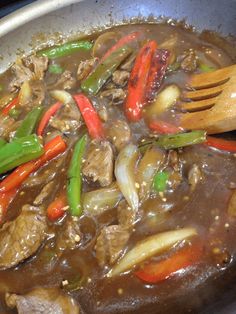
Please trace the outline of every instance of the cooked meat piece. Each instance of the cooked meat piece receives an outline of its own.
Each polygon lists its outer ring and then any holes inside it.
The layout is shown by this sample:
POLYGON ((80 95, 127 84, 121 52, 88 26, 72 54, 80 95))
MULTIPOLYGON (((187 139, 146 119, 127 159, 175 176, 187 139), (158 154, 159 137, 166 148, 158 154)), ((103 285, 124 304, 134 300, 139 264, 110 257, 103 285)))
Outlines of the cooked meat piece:
POLYGON ((41 81, 31 81, 30 84, 30 86, 32 90, 32 98, 31 102, 30 107, 31 108, 35 106, 41 105, 45 98, 45 86, 43 82, 41 81))
POLYGON ((16 89, 20 88, 24 81, 37 80, 42 80, 44 76, 45 71, 47 70, 48 64, 48 58, 44 56, 40 57, 35 56, 31 56, 24 59, 25 60, 18 59, 11 69, 14 74, 14 78, 12 82, 10 84, 10 89, 11 91, 15 91, 16 89))
POLYGON ((45 71, 47 70, 48 66, 48 58, 45 56, 41 56, 39 57, 35 55, 33 55, 24 59, 24 62, 27 68, 31 69, 34 74, 34 79, 37 80, 42 80, 44 77, 45 71))
POLYGON ((136 58, 136 53, 134 53, 127 59, 128 60, 124 62, 126 63, 123 63, 120 67, 121 70, 125 70, 130 72, 132 70, 135 58, 136 58))
POLYGON ((57 242, 57 248, 60 250, 71 249, 75 249, 78 245, 80 243, 81 235, 79 224, 77 220, 78 219, 68 218, 62 229, 60 231, 58 235, 57 242))
POLYGON ((64 71, 57 81, 54 83, 49 85, 48 88, 51 89, 60 89, 69 90, 75 87, 76 83, 76 79, 73 77, 71 72, 67 70, 65 71, 64 71))
POLYGON ((170 150, 168 156, 169 166, 173 168, 175 171, 179 171, 181 167, 178 154, 177 151, 173 150, 170 150))
POLYGON ((29 188, 34 187, 38 185, 46 184, 52 180, 54 179, 54 177, 60 173, 59 170, 61 167, 65 159, 65 156, 61 156, 61 157, 53 161, 52 163, 48 164, 48 166, 44 167, 37 172, 32 175, 24 182, 23 186, 29 188))
POLYGON ((197 61, 198 59, 194 51, 190 50, 189 50, 184 57, 181 63, 181 69, 182 69, 187 72, 191 72, 196 70, 197 66, 197 61))
POLYGON ((112 149, 111 144, 107 141, 97 142, 99 141, 95 141, 91 143, 91 144, 87 154, 85 158, 85 162, 82 170, 84 175, 89 178, 94 182, 98 181, 101 186, 107 186, 112 183, 113 173, 113 164, 114 158, 112 149))
POLYGON ((100 97, 102 98, 106 98, 112 102, 112 104, 118 104, 122 103, 125 99, 126 98, 126 94, 124 90, 120 88, 114 88, 116 89, 112 89, 106 90, 100 93, 100 97))
POLYGON ((136 218, 136 212, 134 212, 125 200, 123 200, 119 203, 118 208, 117 214, 118 216, 118 221, 120 225, 121 226, 125 228, 133 228, 131 227, 135 224, 136 218))
POLYGON ((54 128, 58 130, 63 133, 68 133, 76 131, 81 125, 82 124, 80 111, 78 109, 74 104, 67 104, 60 110, 59 114, 51 119, 49 124, 54 128))
POLYGON ((114 263, 120 256, 125 246, 126 245, 130 235, 129 231, 123 227, 118 225, 112 225, 110 226, 104 227, 101 231, 97 239, 97 241, 95 247, 96 255, 98 262, 101 267, 107 264, 114 264, 114 263))
POLYGON ((115 120, 117 121, 113 121, 111 125, 109 125, 106 132, 108 137, 112 142, 119 152, 130 140, 131 138, 131 131, 129 126, 127 122, 123 120, 115 120))
POLYGON ((180 171, 173 171, 170 175, 168 181, 169 187, 174 190, 180 185, 183 180, 182 175, 180 171))
POLYGON ((56 288, 37 288, 24 295, 11 294, 7 293, 5 297, 7 306, 11 308, 17 308, 18 314, 79 314, 79 308, 75 302, 74 302, 73 298, 66 294, 60 291, 56 288))
POLYGON ((94 68, 96 64, 98 59, 96 58, 91 58, 93 59, 84 60, 86 61, 81 61, 78 67, 77 74, 77 78, 80 82, 81 81, 86 78, 93 69, 94 68))
POLYGON ((202 179, 202 174, 200 169, 198 165, 197 164, 193 164, 193 165, 188 174, 188 181, 191 186, 191 189, 192 191, 195 190, 196 186, 202 179))
POLYGON ((40 193, 35 199, 33 203, 34 205, 39 206, 37 205, 42 205, 45 200, 51 193, 55 188, 54 182, 52 181, 48 183, 42 188, 42 189, 40 193))
POLYGON ((8 222, 4 224, 0 231, 0 269, 7 269, 13 267, 17 265, 21 262, 33 255, 38 249, 42 245, 46 238, 46 231, 47 227, 45 214, 43 209, 39 207, 30 206, 30 205, 23 206, 21 214, 13 221, 8 222))
POLYGON ((13 133, 19 125, 14 119, 9 116, 3 116, 5 117, 0 116, 0 137, 6 139, 7 141, 10 137, 12 131, 13 133))
POLYGON ((128 71, 117 70, 113 73, 112 77, 112 81, 117 85, 122 87, 125 86, 129 78, 130 74, 128 71))

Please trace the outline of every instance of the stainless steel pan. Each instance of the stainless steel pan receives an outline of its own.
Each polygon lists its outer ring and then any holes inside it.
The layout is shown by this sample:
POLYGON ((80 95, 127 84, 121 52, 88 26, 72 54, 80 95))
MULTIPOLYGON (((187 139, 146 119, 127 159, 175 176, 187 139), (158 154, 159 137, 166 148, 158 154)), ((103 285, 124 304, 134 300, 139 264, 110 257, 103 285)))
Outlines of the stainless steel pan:
MULTIPOLYGON (((185 20, 187 24, 194 25, 198 31, 207 29, 219 32, 225 35, 231 34, 236 36, 236 0, 132 0, 88 0, 84 1, 76 0, 40 0, 4 18, 0 22, 0 54, 1 58, 0 67, 0 72, 4 71, 15 59, 17 54, 23 51, 27 54, 33 48, 42 44, 47 40, 54 42, 63 34, 63 36, 72 36, 76 34, 82 34, 91 33, 94 28, 102 28, 117 24, 121 24, 125 21, 134 20, 134 18, 154 20, 157 17, 162 16, 179 20, 185 20)), ((236 313, 236 265, 233 265, 224 275, 213 281, 211 281, 196 292, 198 301, 195 305, 195 313, 220 313, 224 314, 231 313, 236 313)), ((168 305, 166 308, 168 313, 180 313, 178 310, 179 306, 186 298, 182 297, 175 301, 176 305, 176 311, 168 312, 168 305)), ((156 313, 155 309, 155 305, 151 305, 147 308, 143 308, 141 313, 156 313)))

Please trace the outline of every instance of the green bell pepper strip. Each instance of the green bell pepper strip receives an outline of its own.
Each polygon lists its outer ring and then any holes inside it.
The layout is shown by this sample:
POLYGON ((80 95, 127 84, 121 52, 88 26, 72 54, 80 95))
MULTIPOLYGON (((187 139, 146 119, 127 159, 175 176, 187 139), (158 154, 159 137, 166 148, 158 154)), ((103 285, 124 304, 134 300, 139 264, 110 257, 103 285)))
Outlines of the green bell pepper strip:
POLYGON ((0 148, 2 148, 6 143, 6 141, 5 140, 0 138, 0 148))
POLYGON ((11 142, 6 144, 0 148, 0 174, 8 171, 22 164, 35 159, 41 156, 44 152, 44 150, 40 140, 36 135, 31 135, 17 139, 15 139, 11 142))
POLYGON ((98 93, 98 92, 112 74, 122 62, 126 59, 128 55, 132 53, 132 49, 128 46, 124 46, 110 54, 107 58, 97 65, 97 66, 93 72, 83 81, 81 85, 81 89, 86 93, 94 95, 98 93))
POLYGON ((60 65, 56 64, 51 64, 48 69, 50 73, 55 74, 61 74, 63 73, 63 69, 60 65))
POLYGON ((19 138, 27 136, 33 133, 37 125, 42 113, 43 109, 42 107, 37 107, 33 109, 33 110, 29 112, 17 130, 14 138, 19 138))
POLYGON ((164 192, 166 189, 169 177, 169 173, 166 171, 158 171, 155 175, 154 177, 153 184, 155 190, 159 192, 164 192))
POLYGON ((87 136, 85 135, 76 143, 70 164, 67 176, 68 178, 67 189, 67 193, 68 203, 70 207, 70 212, 72 216, 80 216, 82 212, 81 197, 81 189, 82 179, 81 172, 82 160, 84 153, 87 141, 87 136))
POLYGON ((38 56, 46 56, 50 59, 55 59, 55 58, 67 56, 73 53, 78 51, 83 50, 87 51, 91 49, 93 45, 92 42, 86 41, 72 41, 74 42, 69 42, 61 45, 45 49, 38 52, 37 53, 38 56))
POLYGON ((150 146, 155 145, 156 145, 161 148, 168 149, 174 149, 201 143, 206 142, 206 131, 201 130, 197 130, 195 131, 188 132, 184 133, 180 133, 171 135, 163 135, 158 138, 154 140, 150 140, 144 141, 139 145, 139 148, 144 151, 146 151, 144 150, 150 146))
POLYGON ((199 70, 200 68, 201 72, 208 73, 206 72, 211 72, 216 70, 217 69, 212 66, 210 66, 206 64, 201 62, 199 65, 199 70))

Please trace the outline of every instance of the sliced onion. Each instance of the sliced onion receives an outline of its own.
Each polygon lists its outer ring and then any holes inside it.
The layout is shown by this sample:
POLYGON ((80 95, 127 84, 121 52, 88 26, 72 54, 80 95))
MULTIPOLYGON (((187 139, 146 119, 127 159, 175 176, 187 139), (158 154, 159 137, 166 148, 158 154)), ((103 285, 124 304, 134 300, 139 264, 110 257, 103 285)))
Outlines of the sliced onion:
POLYGON ((102 34, 101 34, 96 40, 93 46, 92 53, 93 57, 97 57, 100 58, 104 55, 106 51, 114 45, 120 37, 120 34, 116 32, 106 32, 102 34))
POLYGON ((139 184, 140 188, 139 189, 139 193, 140 199, 144 200, 146 198, 149 196, 151 189, 154 175, 161 165, 165 158, 165 153, 161 150, 154 147, 149 149, 145 152, 145 153, 139 164, 137 174, 137 180, 139 184))
POLYGON ((231 216, 236 217, 236 192, 235 190, 231 196, 228 207, 228 214, 231 216))
POLYGON ((115 183, 108 187, 99 189, 84 193, 83 198, 83 206, 85 210, 94 215, 100 214, 106 210, 114 208, 122 198, 122 194, 119 189, 116 183, 115 183))
POLYGON ((67 92, 63 90, 54 90, 50 92, 50 95, 55 99, 59 101, 64 104, 74 103, 72 102, 74 102, 73 98, 70 93, 67 92))
POLYGON ((172 107, 176 102, 179 98, 181 93, 179 88, 175 85, 173 84, 168 86, 163 90, 159 93, 155 101, 148 107, 147 108, 145 114, 148 118, 150 118, 157 115, 158 116, 162 114, 164 112, 172 107))
POLYGON ((29 83, 29 81, 25 81, 22 85, 19 93, 19 102, 21 106, 23 106, 30 102, 30 101, 32 97, 32 91, 31 87, 29 83))
POLYGON ((148 237, 144 240, 137 243, 135 247, 129 251, 107 275, 109 277, 113 277, 123 272, 128 270, 149 258, 168 249, 175 244, 186 239, 195 235, 197 235, 197 231, 193 228, 184 228, 182 229, 174 230, 161 233, 148 237))
POLYGON ((119 187, 126 200, 130 206, 134 211, 138 211, 139 201, 135 180, 135 168, 137 160, 139 155, 137 145, 129 144, 123 148, 120 152, 117 158, 115 165, 115 174, 117 181, 119 187))

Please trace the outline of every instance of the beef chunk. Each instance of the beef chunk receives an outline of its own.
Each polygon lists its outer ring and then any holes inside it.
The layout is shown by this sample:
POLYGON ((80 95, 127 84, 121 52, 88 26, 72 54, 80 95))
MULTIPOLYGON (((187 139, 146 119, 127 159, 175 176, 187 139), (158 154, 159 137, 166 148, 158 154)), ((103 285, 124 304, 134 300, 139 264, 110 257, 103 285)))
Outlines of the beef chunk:
POLYGON ((17 265, 34 254, 46 239, 46 230, 47 228, 46 219, 42 208, 24 205, 21 213, 14 221, 6 222, 0 230, 0 269, 5 269, 13 267, 17 265))
POLYGON ((50 125, 54 128, 58 130, 63 133, 68 133, 76 131, 81 125, 82 124, 80 111, 76 107, 74 104, 67 104, 62 108, 57 116, 52 118, 50 122, 50 125))
POLYGON ((10 90, 14 92, 16 90, 21 87, 21 86, 25 81, 36 80, 42 80, 44 76, 45 71, 47 70, 48 64, 48 58, 43 56, 41 57, 33 56, 28 57, 22 60, 18 59, 11 69, 14 74, 14 78, 12 82, 10 84, 10 90))
POLYGON ((84 79, 88 76, 95 66, 97 62, 97 58, 93 58, 88 60, 82 61, 81 61, 78 67, 77 74, 77 78, 80 82, 81 81, 84 79))
POLYGON ((0 116, 0 137, 5 139, 8 140, 12 131, 13 133, 19 125, 18 124, 14 119, 9 116, 3 116, 5 117, 0 116))
POLYGON ((125 228, 133 228, 131 227, 135 224, 136 218, 136 212, 133 210, 132 209, 125 200, 123 200, 119 203, 117 212, 118 216, 118 221, 120 225, 121 226, 125 228))
POLYGON ((112 89, 106 90, 100 93, 100 97, 102 98, 106 98, 112 102, 114 104, 118 104, 122 103, 125 99, 126 98, 126 94, 122 88, 116 88, 112 89))
POLYGON ((112 183, 113 173, 113 168, 114 158, 112 148, 110 143, 106 141, 99 142, 95 140, 90 146, 89 150, 85 158, 85 162, 82 170, 84 175, 90 178, 95 182, 98 181, 101 186, 107 186, 112 183))
POLYGON ((78 221, 76 220, 78 219, 69 218, 66 222, 59 234, 57 240, 57 246, 59 250, 71 249, 75 249, 78 245, 80 241, 81 237, 81 234, 78 221))
POLYGON ((7 293, 5 298, 7 306, 11 308, 17 308, 18 314, 79 314, 79 308, 74 301, 70 296, 63 293, 55 288, 36 288, 30 292, 25 295, 20 295, 7 293))
POLYGON ((114 264, 114 263, 120 256, 129 238, 130 234, 127 230, 127 229, 121 226, 117 225, 112 225, 110 226, 104 227, 99 235, 95 246, 96 254, 97 259, 100 266, 103 266, 108 263, 109 264, 114 264))
POLYGON ((112 81, 117 85, 122 87, 125 86, 129 78, 130 74, 128 71, 117 70, 113 73, 112 77, 112 81))
POLYGON ((57 81, 54 83, 49 85, 48 88, 51 89, 58 89, 69 90, 75 87, 76 83, 76 79, 73 77, 71 72, 67 70, 65 71, 64 71, 57 81))
POLYGON ((54 188, 55 188, 54 182, 50 181, 52 182, 47 183, 43 188, 40 193, 35 199, 33 203, 33 204, 37 206, 38 205, 42 205, 46 198, 48 198, 48 196, 52 193, 54 188))
POLYGON ((117 121, 113 121, 111 125, 108 126, 107 131, 107 135, 108 137, 117 149, 119 151, 127 144, 128 144, 131 138, 131 131, 129 126, 127 122, 123 120, 115 120, 117 121))
POLYGON ((181 63, 181 67, 184 71, 188 72, 192 72, 196 70, 197 66, 197 57, 194 51, 190 50, 188 51, 184 57, 181 63))

